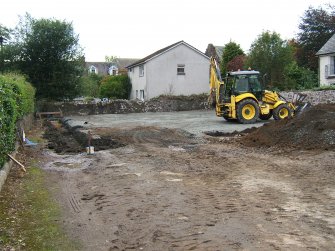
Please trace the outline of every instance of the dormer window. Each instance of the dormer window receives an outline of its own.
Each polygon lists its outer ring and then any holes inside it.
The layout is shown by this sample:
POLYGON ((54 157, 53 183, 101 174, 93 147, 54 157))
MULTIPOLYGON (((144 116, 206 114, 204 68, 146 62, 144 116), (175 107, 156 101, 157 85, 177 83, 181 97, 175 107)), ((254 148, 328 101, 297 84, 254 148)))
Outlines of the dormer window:
POLYGON ((89 67, 89 73, 92 74, 98 74, 98 71, 96 67, 92 65, 92 66, 89 67))
POLYGON ((112 65, 109 69, 109 73, 108 71, 109 75, 115 76, 118 75, 118 68, 114 65, 112 65))

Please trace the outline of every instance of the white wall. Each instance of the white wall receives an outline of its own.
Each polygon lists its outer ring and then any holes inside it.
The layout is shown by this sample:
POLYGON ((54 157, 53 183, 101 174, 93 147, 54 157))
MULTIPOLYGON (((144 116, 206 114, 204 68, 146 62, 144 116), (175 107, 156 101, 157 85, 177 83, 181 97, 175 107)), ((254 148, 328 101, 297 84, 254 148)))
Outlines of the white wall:
POLYGON ((206 93, 209 91, 209 59, 200 54, 184 44, 181 44, 176 47, 151 60, 147 64, 147 78, 148 92, 147 96, 149 99, 163 94, 178 95, 186 95, 206 93), (178 64, 185 65, 185 75, 177 75, 177 68, 178 64))
POLYGON ((146 78, 146 65, 144 65, 144 75, 140 77, 139 74, 139 66, 133 67, 131 73, 128 69, 128 76, 130 77, 132 85, 132 91, 131 89, 130 99, 136 99, 136 89, 138 92, 138 99, 140 95, 140 90, 144 90, 145 95, 147 93, 146 78))
POLYGON ((319 71, 320 81, 320 86, 328 86, 331 84, 335 83, 335 78, 326 78, 325 73, 325 68, 327 64, 328 66, 331 64, 331 60, 335 55, 334 53, 333 55, 329 55, 319 56, 319 67, 320 73, 319 71))
POLYGON ((139 77, 139 66, 135 67, 132 72, 128 72, 129 75, 132 81, 132 88, 131 99, 135 98, 136 93, 135 91, 141 88, 145 90, 145 101, 163 94, 176 95, 186 95, 208 93, 209 91, 209 66, 210 64, 209 59, 202 54, 183 44, 179 44, 179 45, 148 61, 144 66, 144 77, 139 77), (177 68, 178 64, 185 65, 185 75, 177 75, 177 68))

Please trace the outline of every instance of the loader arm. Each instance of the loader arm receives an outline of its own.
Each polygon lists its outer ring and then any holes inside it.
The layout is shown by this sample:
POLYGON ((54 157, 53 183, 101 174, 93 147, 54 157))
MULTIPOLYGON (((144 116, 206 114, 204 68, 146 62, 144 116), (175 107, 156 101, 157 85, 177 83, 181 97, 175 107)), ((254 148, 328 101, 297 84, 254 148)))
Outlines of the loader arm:
POLYGON ((221 74, 220 70, 215 59, 212 57, 210 60, 210 90, 209 103, 211 103, 214 108, 219 102, 219 88, 222 88, 224 84, 223 80, 222 82, 221 74))

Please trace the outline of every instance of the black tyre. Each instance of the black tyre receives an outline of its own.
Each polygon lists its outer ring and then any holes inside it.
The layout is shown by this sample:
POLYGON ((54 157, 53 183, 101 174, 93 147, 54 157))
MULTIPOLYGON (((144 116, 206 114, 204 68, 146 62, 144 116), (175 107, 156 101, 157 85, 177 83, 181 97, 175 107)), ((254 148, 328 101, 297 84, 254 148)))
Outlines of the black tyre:
POLYGON ((229 122, 235 121, 236 119, 231 118, 227 116, 223 116, 224 119, 229 122))
POLYGON ((259 117, 261 120, 269 120, 272 116, 272 111, 270 111, 269 114, 260 114, 259 117))
POLYGON ((275 120, 281 120, 283 119, 292 117, 292 111, 288 104, 284 103, 280 105, 273 110, 273 116, 275 120))
POLYGON ((237 119, 240 123, 244 124, 248 124, 255 123, 259 117, 260 111, 260 109, 258 103, 252 99, 247 99, 240 101, 237 105, 236 116, 237 114, 237 119))

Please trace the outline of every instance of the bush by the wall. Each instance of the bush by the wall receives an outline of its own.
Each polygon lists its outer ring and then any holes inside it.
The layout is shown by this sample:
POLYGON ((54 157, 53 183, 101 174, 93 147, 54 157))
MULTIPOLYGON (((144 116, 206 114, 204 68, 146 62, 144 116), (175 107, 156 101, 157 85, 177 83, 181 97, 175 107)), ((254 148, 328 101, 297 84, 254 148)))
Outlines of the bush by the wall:
POLYGON ((131 85, 130 78, 126 75, 118 75, 116 76, 108 76, 104 78, 101 82, 100 91, 100 96, 103 98, 108 97, 106 98, 117 99, 128 99, 131 89, 131 85))
POLYGON ((25 78, 19 75, 0 75, 0 168, 2 167, 7 158, 6 154, 14 150, 15 143, 16 137, 16 124, 17 120, 24 116, 24 115, 34 111, 34 101, 35 91, 33 87, 27 82, 26 82, 25 78))

